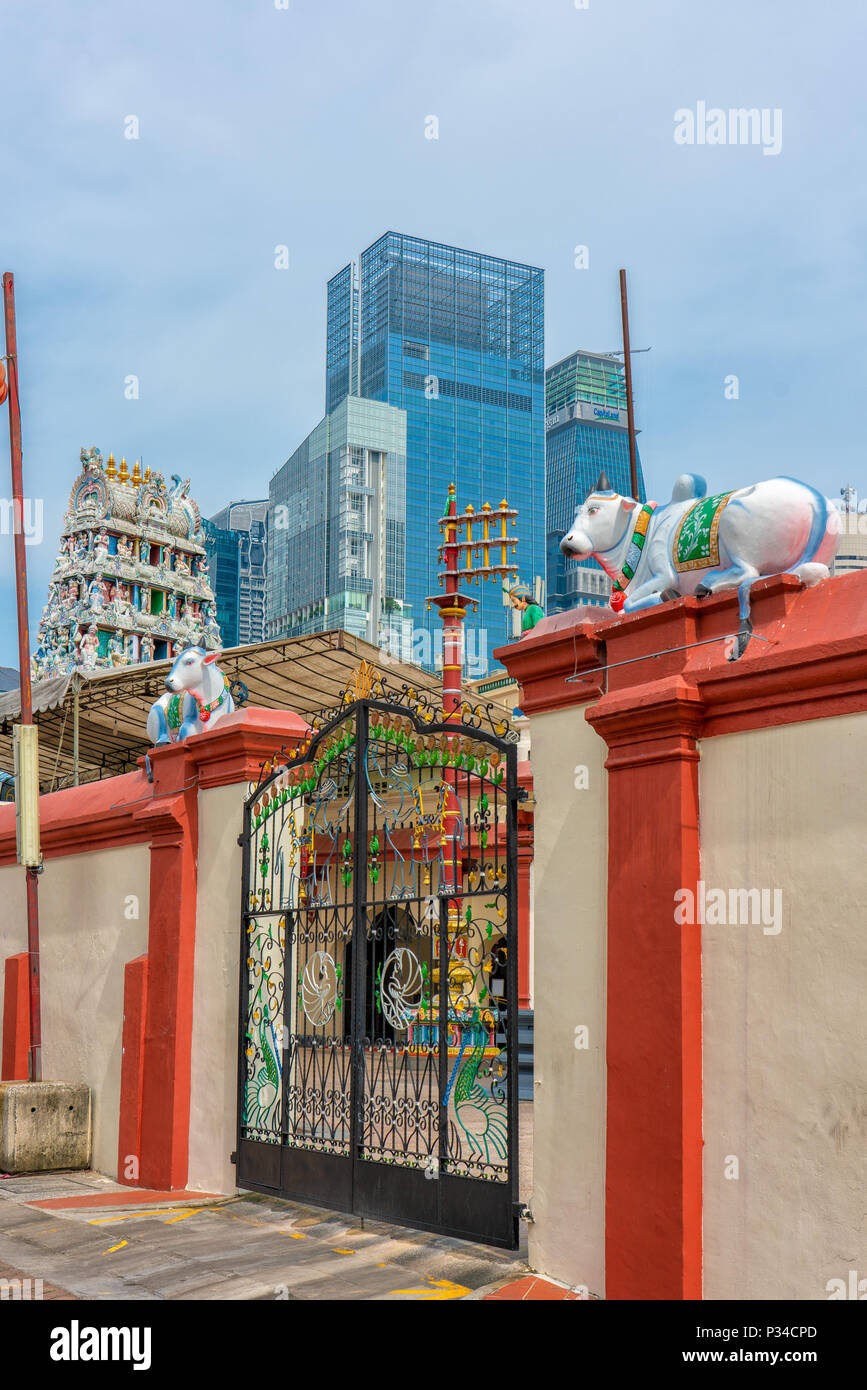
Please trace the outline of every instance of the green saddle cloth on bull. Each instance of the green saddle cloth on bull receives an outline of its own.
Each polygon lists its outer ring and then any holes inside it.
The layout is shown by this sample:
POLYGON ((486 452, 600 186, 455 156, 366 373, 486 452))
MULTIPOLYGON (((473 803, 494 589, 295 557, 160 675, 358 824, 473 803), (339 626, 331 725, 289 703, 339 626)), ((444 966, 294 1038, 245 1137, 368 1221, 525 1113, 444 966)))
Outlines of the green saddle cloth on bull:
POLYGON ((730 491, 698 499, 683 515, 676 530, 672 547, 672 557, 675 570, 681 572, 697 569, 712 568, 719 566, 719 553, 718 530, 721 516, 734 492, 730 491))

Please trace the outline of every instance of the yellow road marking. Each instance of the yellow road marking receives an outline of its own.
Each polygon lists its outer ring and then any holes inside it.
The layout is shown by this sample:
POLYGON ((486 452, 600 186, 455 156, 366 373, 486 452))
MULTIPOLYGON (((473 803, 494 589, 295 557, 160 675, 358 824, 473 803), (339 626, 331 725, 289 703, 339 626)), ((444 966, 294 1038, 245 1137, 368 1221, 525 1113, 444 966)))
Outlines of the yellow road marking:
POLYGON ((338 1253, 344 1255, 351 1255, 357 1252, 348 1249, 334 1248, 332 1253, 338 1253))
POLYGON ((435 1280, 431 1279, 428 1284, 441 1291, 431 1292, 429 1288, 420 1288, 402 1289, 393 1291, 395 1295, 416 1295, 419 1301, 432 1301, 462 1298, 471 1292, 469 1288, 447 1280, 435 1280))
POLYGON ((124 1240, 117 1245, 111 1247, 103 1253, 112 1253, 128 1245, 128 1241, 124 1240))
POLYGON ((130 1219, 134 1219, 140 1216, 155 1215, 166 1215, 182 1211, 187 1212, 186 1208, 163 1208, 151 1210, 138 1211, 112 1217, 88 1219, 87 1224, 103 1224, 130 1219))

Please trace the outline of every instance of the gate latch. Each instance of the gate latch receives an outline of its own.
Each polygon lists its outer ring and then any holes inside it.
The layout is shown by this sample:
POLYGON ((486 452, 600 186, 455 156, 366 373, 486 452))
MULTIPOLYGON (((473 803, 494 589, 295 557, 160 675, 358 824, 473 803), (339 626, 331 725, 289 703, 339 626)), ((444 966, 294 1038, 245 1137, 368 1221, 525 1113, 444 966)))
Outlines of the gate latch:
POLYGON ((514 795, 514 799, 518 802, 526 801, 529 797, 529 793, 527 787, 520 786, 516 788, 514 795))
POLYGON ((534 1224, 534 1217, 528 1204, 519 1202, 515 1204, 514 1209, 516 1217, 520 1220, 530 1224, 534 1224))

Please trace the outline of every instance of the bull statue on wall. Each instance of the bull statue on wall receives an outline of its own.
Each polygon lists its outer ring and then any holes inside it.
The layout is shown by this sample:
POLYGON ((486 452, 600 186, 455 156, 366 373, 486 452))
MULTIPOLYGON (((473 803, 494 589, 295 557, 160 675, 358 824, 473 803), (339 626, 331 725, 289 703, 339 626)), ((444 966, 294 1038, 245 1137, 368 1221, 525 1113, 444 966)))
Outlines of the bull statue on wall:
POLYGON ((227 678, 216 664, 218 654, 192 645, 179 654, 165 680, 166 692, 151 706, 147 719, 147 733, 153 745, 158 746, 176 742, 211 727, 235 709, 227 678))
POLYGON ((645 503, 615 493, 604 473, 577 512, 572 526, 559 545, 565 556, 578 559, 595 558, 613 582, 611 606, 628 614, 683 595, 705 596, 734 588, 738 590, 740 623, 736 650, 728 658, 734 660, 743 654, 751 633, 749 594, 752 583, 761 576, 793 572, 808 586, 828 578, 840 531, 829 502, 811 486, 784 476, 708 497, 706 481, 698 475, 684 473, 675 484, 670 503, 645 503))

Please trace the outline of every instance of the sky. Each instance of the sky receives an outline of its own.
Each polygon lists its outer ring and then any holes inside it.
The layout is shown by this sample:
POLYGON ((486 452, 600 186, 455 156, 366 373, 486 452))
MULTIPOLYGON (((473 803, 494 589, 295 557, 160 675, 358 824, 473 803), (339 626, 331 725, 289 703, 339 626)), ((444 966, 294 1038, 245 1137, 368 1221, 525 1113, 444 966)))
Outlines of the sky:
MULTIPOLYGON (((187 478, 205 516, 236 497, 266 497, 269 478, 324 414, 325 281, 388 228, 540 266, 546 271, 546 363, 579 348, 607 351, 620 346, 619 267, 627 268, 632 347, 652 349, 635 357, 636 416, 649 496, 664 500, 681 471, 703 472, 714 491, 782 473, 809 481, 833 498, 846 483, 867 494, 858 402, 865 377, 867 189, 864 173, 866 7, 857 0, 730 0, 725 5, 698 0, 311 0, 3 0, 0 23, 5 119, 0 184, 0 268, 15 273, 26 495, 42 507, 42 541, 26 546, 32 630, 38 622, 82 445, 187 478), (695 134, 717 118, 699 113, 744 107, 768 112, 765 143, 683 143, 691 111, 695 134)), ((0 665, 17 665, 12 536, 0 534, 0 665)), ((6 421, 0 421, 0 498, 9 496, 6 421)))

